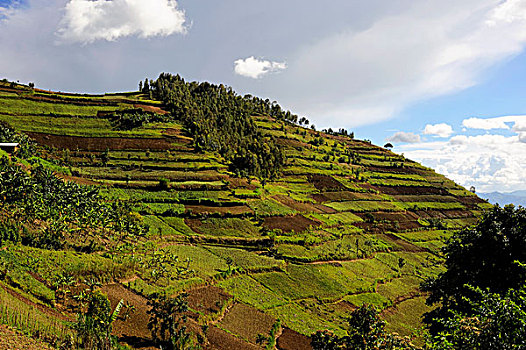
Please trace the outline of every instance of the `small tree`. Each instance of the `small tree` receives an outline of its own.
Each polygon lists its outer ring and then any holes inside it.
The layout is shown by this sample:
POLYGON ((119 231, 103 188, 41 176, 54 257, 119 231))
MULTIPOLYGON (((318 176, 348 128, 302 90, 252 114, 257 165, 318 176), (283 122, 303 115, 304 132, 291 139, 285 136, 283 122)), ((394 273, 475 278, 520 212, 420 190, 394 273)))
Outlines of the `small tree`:
POLYGON ((101 160, 104 166, 106 166, 109 161, 109 150, 107 147, 106 149, 101 155, 101 160))
POLYGON ((160 178, 159 181, 159 187, 161 190, 165 190, 169 189, 170 181, 169 179, 165 178, 160 178))
POLYGON ((77 332, 78 342, 84 350, 112 350, 114 341, 111 335, 113 322, 118 319, 120 312, 124 305, 123 299, 120 301, 112 313, 109 299, 99 290, 84 294, 79 298, 81 302, 81 309, 77 321, 73 327, 77 332))
POLYGON ((148 313, 150 316, 148 327, 151 332, 153 339, 165 348, 173 350, 191 350, 199 348, 192 334, 187 331, 186 323, 187 319, 185 314, 188 310, 187 293, 182 293, 174 298, 169 298, 164 295, 154 294, 147 304, 151 307, 148 313))

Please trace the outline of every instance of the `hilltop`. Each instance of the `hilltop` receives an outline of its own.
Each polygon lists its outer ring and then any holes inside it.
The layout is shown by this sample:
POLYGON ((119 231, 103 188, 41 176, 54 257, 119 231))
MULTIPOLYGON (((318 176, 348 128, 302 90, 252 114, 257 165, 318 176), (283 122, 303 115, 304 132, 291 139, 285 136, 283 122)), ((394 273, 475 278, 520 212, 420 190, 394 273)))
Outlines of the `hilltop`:
POLYGON ((74 320, 77 305, 73 296, 92 282, 99 283, 114 308, 121 298, 136 309, 129 320, 115 322, 114 331, 120 341, 138 348, 151 346, 146 303, 158 293, 174 295, 187 290, 189 328, 203 334, 210 349, 259 348, 258 341, 277 342, 278 349, 302 349, 316 330, 328 328, 341 335, 348 315, 364 302, 378 307, 390 330, 409 336, 419 327, 422 313, 429 310, 419 284, 444 270, 440 249, 455 231, 473 223, 490 204, 436 172, 387 149, 356 138, 347 130, 316 131, 307 120, 281 110, 278 105, 250 96, 239 97, 229 88, 209 84, 187 83, 178 77, 163 75, 137 92, 87 95, 45 91, 7 82, 0 83, 0 135, 23 145, 17 154, 2 156, 0 194, 5 199, 0 212, 0 233, 5 233, 0 251, 0 320, 13 324, 9 316, 16 312, 24 316, 14 324, 46 339, 63 340, 71 332, 63 321, 74 320), (24 190, 13 193, 14 184, 24 190))

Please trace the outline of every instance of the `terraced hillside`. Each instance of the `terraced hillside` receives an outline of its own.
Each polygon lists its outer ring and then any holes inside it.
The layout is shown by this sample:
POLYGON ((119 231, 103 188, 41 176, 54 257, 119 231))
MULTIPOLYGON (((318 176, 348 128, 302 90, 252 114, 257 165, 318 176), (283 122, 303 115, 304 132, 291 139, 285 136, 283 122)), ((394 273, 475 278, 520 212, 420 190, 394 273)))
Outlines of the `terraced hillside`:
POLYGON ((98 187, 105 198, 120 200, 130 204, 135 217, 146 225, 148 230, 142 237, 118 236, 104 237, 96 232, 84 232, 82 237, 71 234, 68 249, 56 251, 34 248, 21 244, 7 244, 0 249, 0 260, 12 263, 0 283, 0 291, 13 300, 0 305, 0 315, 11 307, 24 308, 27 304, 44 325, 53 324, 61 334, 69 332, 60 322, 73 318, 72 309, 57 279, 70 277, 73 291, 87 275, 99 277, 103 290, 114 305, 122 298, 135 306, 135 315, 126 322, 118 321, 114 329, 121 341, 140 347, 148 347, 147 299, 156 293, 165 292, 170 296, 186 289, 189 294, 189 323, 196 329, 202 324, 210 349, 258 348, 261 338, 277 338, 278 349, 302 349, 309 343, 308 336, 320 329, 329 328, 340 334, 345 328, 345 318, 361 303, 371 303, 379 307, 391 330, 410 335, 418 328, 421 314, 428 310, 418 284, 443 270, 439 250, 455 230, 474 223, 489 204, 432 170, 390 151, 344 134, 325 133, 267 116, 252 116, 259 130, 273 137, 286 155, 286 164, 279 179, 240 178, 230 171, 229 162, 214 152, 196 152, 192 139, 181 122, 171 119, 161 103, 139 93, 88 95, 56 93, 5 83, 0 86, 0 120, 19 132, 27 134, 38 143, 43 165, 53 170, 64 180, 98 187), (121 111, 155 115, 155 121, 129 128, 118 127, 113 119, 121 111), (106 269, 107 273, 93 273, 98 269, 106 269))

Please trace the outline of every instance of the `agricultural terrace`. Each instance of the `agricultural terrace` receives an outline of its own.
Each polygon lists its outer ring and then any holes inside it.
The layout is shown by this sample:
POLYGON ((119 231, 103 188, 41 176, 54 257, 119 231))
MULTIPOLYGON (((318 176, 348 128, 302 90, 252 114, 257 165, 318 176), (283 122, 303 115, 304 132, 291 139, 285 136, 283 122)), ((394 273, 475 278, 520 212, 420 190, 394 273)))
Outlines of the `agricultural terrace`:
MULTIPOLYGON (((347 135, 326 133, 267 116, 254 116, 253 121, 261 133, 274 138, 286 157, 280 176, 273 179, 236 176, 225 158, 212 151, 196 151, 194 139, 181 121, 171 118, 161 104, 140 93, 101 95, 75 95, 34 90, 14 84, 2 84, 0 88, 0 121, 37 142, 42 165, 65 181, 96 187, 106 200, 118 200, 128 205, 134 216, 146 226, 146 233, 138 237, 118 235, 107 238, 92 232, 71 242, 66 250, 48 250, 7 243, 0 250, 0 263, 9 265, 7 276, 0 285, 0 291, 30 306, 36 321, 26 321, 25 326, 30 332, 56 326, 60 334, 68 332, 61 322, 72 318, 70 298, 63 287, 67 280, 72 291, 90 277, 102 283, 113 304, 123 297, 136 307, 137 316, 118 327, 120 340, 138 346, 143 342, 128 336, 133 332, 147 338, 149 334, 140 320, 145 314, 146 300, 155 293, 175 294, 183 290, 189 291, 191 321, 209 325, 206 336, 212 347, 242 346, 253 349, 262 337, 281 335, 277 342, 285 348, 296 340, 309 343, 307 337, 317 330, 329 328, 340 335, 344 330, 346 317, 359 305, 370 302, 380 308, 391 329, 408 336, 419 328, 421 312, 428 310, 418 284, 442 271, 440 250, 446 239, 458 229, 474 223, 489 204, 432 170, 390 151, 347 135), (124 111, 150 115, 131 127, 122 127, 124 111), (275 334, 272 330, 274 325, 281 330, 275 334)), ((19 303, 0 304, 0 319, 17 307, 19 303)))

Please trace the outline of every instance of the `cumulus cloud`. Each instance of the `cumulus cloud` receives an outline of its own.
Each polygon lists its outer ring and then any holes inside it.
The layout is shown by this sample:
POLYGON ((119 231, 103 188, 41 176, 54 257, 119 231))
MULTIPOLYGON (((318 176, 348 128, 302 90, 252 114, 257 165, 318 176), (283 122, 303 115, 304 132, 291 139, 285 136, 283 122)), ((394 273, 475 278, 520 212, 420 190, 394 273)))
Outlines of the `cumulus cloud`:
POLYGON ((184 12, 178 8, 176 0, 110 0, 71 0, 66 5, 64 15, 61 21, 57 34, 61 41, 70 42, 90 43, 99 40, 113 41, 119 38, 134 35, 144 38, 155 36, 165 36, 177 33, 185 33, 186 29, 185 24, 186 20, 184 12))
POLYGON ((426 135, 435 135, 440 137, 445 138, 449 137, 453 132, 453 131, 452 127, 448 124, 444 123, 441 123, 437 124, 428 124, 425 126, 424 133, 426 135))
MULTIPOLYGON (((472 129, 482 130, 479 135, 469 135, 461 134, 453 136, 446 140, 438 142, 425 142, 401 145, 398 150, 410 158, 423 163, 466 187, 473 185, 483 192, 502 191, 526 190, 526 185, 523 174, 526 168, 526 115, 510 115, 488 118, 470 118, 463 120, 462 125, 466 128, 461 131, 474 133, 472 129), (492 132, 491 130, 496 130, 498 134, 492 132)), ((427 125, 424 134, 432 134, 442 130, 450 132, 450 128, 440 127, 448 124, 437 124, 435 125, 427 125)))
POLYGON ((474 136, 457 135, 444 142, 433 142, 411 145, 403 145, 397 148, 409 158, 413 159, 433 168, 438 172, 443 174, 465 187, 474 186, 481 192, 504 191, 511 191, 526 188, 523 174, 526 167, 526 143, 522 142, 520 135, 509 136, 487 134, 474 136))
POLYGON ((516 120, 512 128, 513 131, 516 132, 526 132, 526 116, 521 116, 521 119, 516 120))
POLYGON ((239 59, 234 62, 234 72, 239 75, 250 78, 256 79, 260 78, 269 73, 283 70, 287 68, 286 63, 282 62, 277 62, 266 60, 258 59, 253 56, 243 59, 239 59))
POLYGON ((397 143, 417 143, 421 141, 420 136, 416 134, 409 132, 396 132, 395 134, 386 139, 386 141, 397 143))

